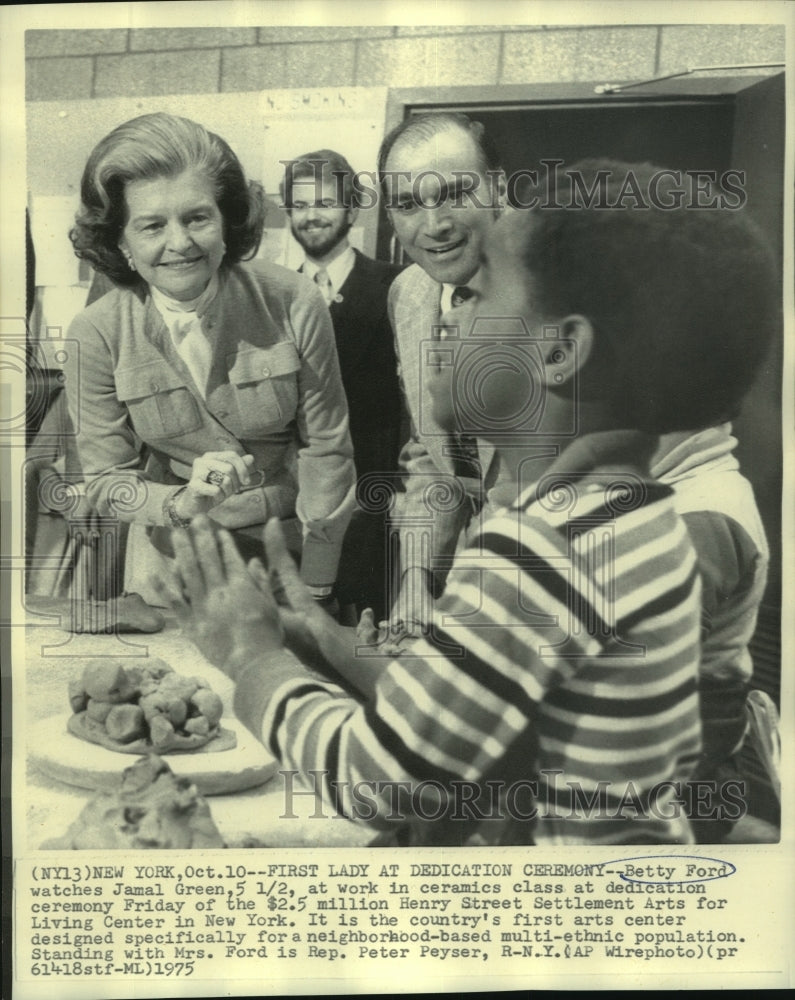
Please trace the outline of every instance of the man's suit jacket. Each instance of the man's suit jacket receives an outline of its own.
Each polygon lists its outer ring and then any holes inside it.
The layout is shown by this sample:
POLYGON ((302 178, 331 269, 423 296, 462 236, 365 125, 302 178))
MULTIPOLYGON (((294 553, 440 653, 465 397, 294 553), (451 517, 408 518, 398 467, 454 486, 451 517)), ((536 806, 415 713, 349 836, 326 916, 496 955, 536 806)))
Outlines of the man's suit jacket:
POLYGON ((332 302, 330 307, 343 383, 348 403, 351 436, 358 478, 370 473, 396 471, 401 442, 403 406, 397 372, 394 341, 387 311, 387 298, 390 285, 402 269, 398 266, 371 259, 357 250, 355 264, 340 290, 341 301, 332 302))
MULTIPOLYGON (((399 495, 395 513, 400 523, 402 576, 413 566, 431 569, 419 549, 416 523, 433 519, 433 531, 429 553, 430 559, 453 556, 461 532, 466 529, 473 512, 472 504, 466 500, 456 479, 450 451, 450 435, 433 420, 431 399, 423 373, 434 326, 440 319, 441 286, 415 264, 406 269, 392 284, 389 297, 389 315, 395 335, 403 389, 412 424, 412 435, 401 451, 400 464, 405 473, 405 492, 399 495)), ((478 453, 485 485, 490 486, 496 476, 497 463, 493 446, 482 440, 478 440, 478 453)), ((436 591, 443 585, 446 570, 442 568, 433 573, 436 591)))

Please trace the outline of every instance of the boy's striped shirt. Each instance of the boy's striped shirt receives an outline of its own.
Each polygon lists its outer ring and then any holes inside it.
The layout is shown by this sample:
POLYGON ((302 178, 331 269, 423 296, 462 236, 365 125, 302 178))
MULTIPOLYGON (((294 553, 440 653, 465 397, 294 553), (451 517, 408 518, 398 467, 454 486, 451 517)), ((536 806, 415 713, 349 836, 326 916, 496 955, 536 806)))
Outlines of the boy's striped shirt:
POLYGON ((671 489, 633 475, 625 489, 607 489, 598 476, 571 476, 573 504, 557 501, 559 491, 526 490, 517 504, 486 523, 473 545, 456 558, 428 635, 391 664, 379 682, 374 703, 364 707, 331 683, 288 682, 279 689, 264 720, 263 737, 288 768, 324 773, 323 790, 329 806, 361 820, 361 790, 379 809, 366 820, 382 827, 399 815, 439 816, 434 829, 449 843, 465 843, 475 825, 453 822, 458 800, 452 790, 463 782, 474 782, 478 802, 490 802, 489 817, 500 812, 509 820, 480 823, 478 836, 515 843, 687 842, 690 834, 677 806, 675 783, 687 777, 701 747, 697 688, 700 592, 695 556, 684 525, 674 512, 671 489))

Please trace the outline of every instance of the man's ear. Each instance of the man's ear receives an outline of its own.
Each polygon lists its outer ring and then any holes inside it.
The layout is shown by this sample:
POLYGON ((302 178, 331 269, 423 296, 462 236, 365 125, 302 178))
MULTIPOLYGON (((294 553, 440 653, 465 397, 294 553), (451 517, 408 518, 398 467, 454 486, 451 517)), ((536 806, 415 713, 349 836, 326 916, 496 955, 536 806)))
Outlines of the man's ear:
POLYGON ((576 373, 580 372, 589 358, 594 343, 594 330, 589 318, 579 314, 572 314, 559 321, 557 325, 558 337, 541 340, 538 345, 542 348, 545 381, 547 386, 551 388, 561 387, 572 380, 576 373))
POLYGON ((348 222, 352 227, 355 222, 359 213, 359 205, 353 205, 347 209, 348 222))

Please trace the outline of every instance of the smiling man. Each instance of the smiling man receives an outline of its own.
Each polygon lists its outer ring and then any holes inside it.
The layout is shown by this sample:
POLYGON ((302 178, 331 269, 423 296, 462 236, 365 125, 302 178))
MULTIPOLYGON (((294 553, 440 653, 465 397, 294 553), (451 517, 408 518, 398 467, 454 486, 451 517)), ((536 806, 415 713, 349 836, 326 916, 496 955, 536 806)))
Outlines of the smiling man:
POLYGON ((407 119, 384 138, 378 157, 379 178, 389 220, 405 253, 414 263, 393 283, 389 297, 389 315, 395 335, 403 389, 413 431, 401 454, 401 468, 405 474, 405 492, 399 494, 393 518, 399 527, 401 551, 401 587, 393 613, 408 633, 415 633, 428 621, 431 599, 443 590, 447 567, 470 522, 477 518, 498 475, 493 444, 451 434, 436 421, 428 392, 427 368, 428 350, 442 315, 467 297, 467 284, 476 273, 486 237, 505 206, 506 184, 495 150, 482 125, 459 113, 438 113, 407 119))
POLYGON ((349 234, 360 208, 354 184, 354 171, 347 159, 335 150, 323 149, 287 161, 281 193, 290 221, 291 232, 306 254, 301 271, 319 286, 329 306, 349 412, 350 430, 361 497, 347 533, 337 577, 337 598, 342 606, 354 605, 359 613, 370 606, 379 619, 387 610, 387 573, 385 515, 383 510, 366 510, 367 476, 395 473, 400 449, 403 413, 393 338, 387 312, 387 297, 390 285, 401 268, 368 257, 350 245, 349 234))

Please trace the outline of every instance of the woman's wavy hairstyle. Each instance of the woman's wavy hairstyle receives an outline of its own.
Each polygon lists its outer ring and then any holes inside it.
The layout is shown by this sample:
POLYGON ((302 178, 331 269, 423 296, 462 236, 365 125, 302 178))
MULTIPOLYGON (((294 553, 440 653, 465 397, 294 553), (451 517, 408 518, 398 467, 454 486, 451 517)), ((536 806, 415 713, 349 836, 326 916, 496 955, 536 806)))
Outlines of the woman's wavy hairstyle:
POLYGON ((165 113, 158 112, 137 117, 118 126, 97 144, 88 159, 81 182, 81 206, 69 235, 77 256, 122 285, 134 285, 141 279, 130 269, 118 246, 126 220, 125 185, 132 181, 176 176, 188 169, 203 170, 213 183, 217 203, 223 217, 227 260, 233 263, 253 257, 261 240, 265 214, 265 198, 262 185, 247 181, 238 158, 224 140, 194 121, 165 113))

